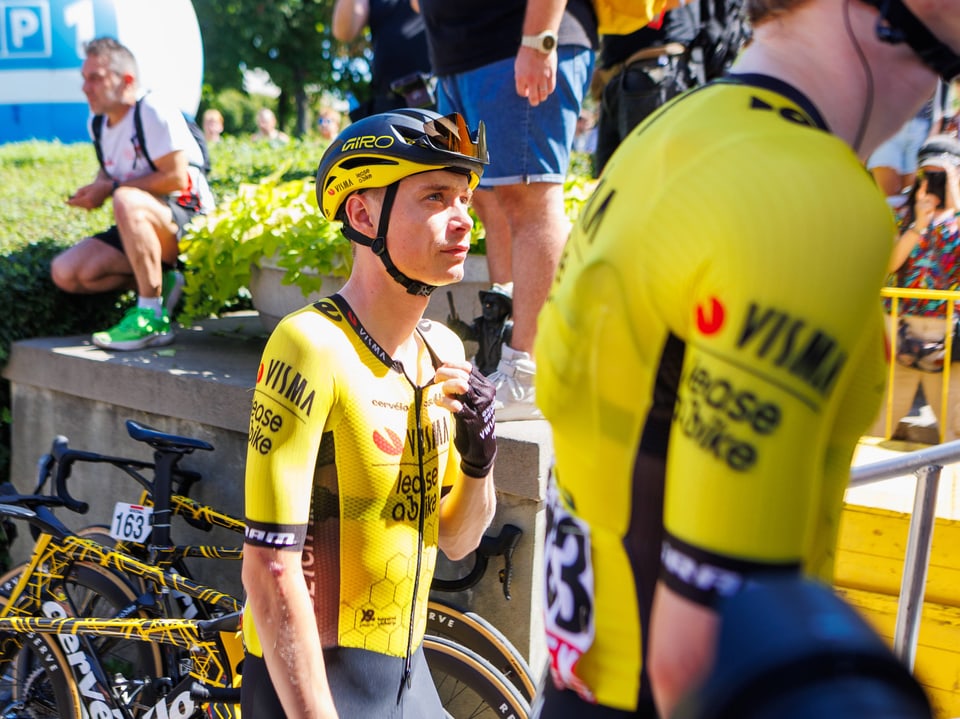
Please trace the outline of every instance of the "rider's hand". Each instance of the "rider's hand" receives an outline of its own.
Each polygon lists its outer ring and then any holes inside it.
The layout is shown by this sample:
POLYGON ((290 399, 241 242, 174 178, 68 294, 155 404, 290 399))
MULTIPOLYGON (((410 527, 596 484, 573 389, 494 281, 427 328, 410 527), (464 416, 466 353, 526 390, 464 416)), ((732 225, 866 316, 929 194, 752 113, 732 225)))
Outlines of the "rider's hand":
POLYGON ((495 433, 495 412, 493 406, 496 391, 494 385, 475 368, 468 363, 449 363, 438 369, 438 379, 443 381, 443 388, 455 421, 454 444, 461 456, 461 470, 465 475, 477 478, 486 477, 492 469, 497 451, 495 433))

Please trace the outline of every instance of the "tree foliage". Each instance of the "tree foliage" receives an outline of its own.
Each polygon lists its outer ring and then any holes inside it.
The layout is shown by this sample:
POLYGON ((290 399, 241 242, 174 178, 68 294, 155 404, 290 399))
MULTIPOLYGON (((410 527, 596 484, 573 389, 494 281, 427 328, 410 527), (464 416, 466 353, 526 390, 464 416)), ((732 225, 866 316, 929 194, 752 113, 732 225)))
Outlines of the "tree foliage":
POLYGON ((295 133, 301 135, 306 131, 309 95, 326 91, 344 98, 351 94, 363 98, 368 80, 369 46, 367 38, 348 44, 341 43, 332 36, 331 23, 334 0, 193 0, 202 35, 205 58, 205 83, 218 89, 243 88, 243 69, 259 67, 267 71, 273 81, 281 90, 278 113, 281 125, 286 126, 289 112, 296 113, 295 133))

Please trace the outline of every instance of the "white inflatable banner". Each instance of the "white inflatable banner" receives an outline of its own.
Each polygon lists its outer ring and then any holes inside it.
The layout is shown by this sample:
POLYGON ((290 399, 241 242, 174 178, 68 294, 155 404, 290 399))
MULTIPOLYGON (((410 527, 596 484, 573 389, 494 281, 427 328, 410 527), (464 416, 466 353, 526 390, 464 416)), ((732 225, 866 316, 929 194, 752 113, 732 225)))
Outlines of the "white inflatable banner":
POLYGON ((199 104, 203 70, 202 42, 196 16, 190 0, 0 0, 0 143, 33 139, 58 139, 63 142, 87 141, 86 121, 89 111, 82 89, 80 70, 84 57, 83 44, 96 37, 112 36, 131 49, 138 62, 143 87, 168 98, 192 117, 199 104))

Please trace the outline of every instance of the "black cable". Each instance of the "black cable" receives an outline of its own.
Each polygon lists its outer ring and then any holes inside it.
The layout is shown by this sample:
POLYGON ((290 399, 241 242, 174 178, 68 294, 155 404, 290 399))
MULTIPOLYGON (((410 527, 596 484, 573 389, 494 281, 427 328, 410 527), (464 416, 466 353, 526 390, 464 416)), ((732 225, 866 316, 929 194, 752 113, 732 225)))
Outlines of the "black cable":
POLYGON ((843 13, 845 29, 859 59, 865 75, 866 85, 866 96, 862 116, 852 146, 858 156, 873 111, 874 95, 874 82, 871 68, 854 32, 850 17, 850 0, 845 0, 843 13))

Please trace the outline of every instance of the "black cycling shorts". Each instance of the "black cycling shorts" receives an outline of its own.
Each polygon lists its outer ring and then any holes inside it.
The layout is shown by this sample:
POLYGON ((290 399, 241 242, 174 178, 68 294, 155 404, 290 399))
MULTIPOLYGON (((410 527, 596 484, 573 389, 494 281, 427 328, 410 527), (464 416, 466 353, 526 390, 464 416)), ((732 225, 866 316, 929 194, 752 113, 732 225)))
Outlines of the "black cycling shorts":
MULTIPOLYGON (((179 204, 177 200, 167 197, 164 202, 171 211, 174 222, 177 226, 176 239, 181 240, 186 226, 199 214, 193 206, 186 206, 179 204)), ((123 253, 124 251, 122 243, 117 227, 115 225, 92 236, 123 253)))
MULTIPOLYGON (((592 704, 582 700, 576 692, 569 690, 558 690, 553 683, 548 675, 545 680, 545 686, 540 693, 532 715, 534 719, 659 719, 651 700, 641 700, 641 706, 634 712, 620 710, 596 704, 592 704)), ((244 681, 246 681, 246 670, 244 670, 244 681)))
MULTIPOLYGON (((403 670, 403 660, 362 649, 348 648, 331 648, 323 650, 327 676, 338 715, 345 718, 398 719, 445 719, 449 717, 442 706, 425 659, 422 646, 411 656, 412 668, 410 687, 405 686, 398 702, 403 670)), ((241 713, 244 717, 279 719, 287 718, 271 680, 263 657, 246 654, 243 666, 241 713)))

